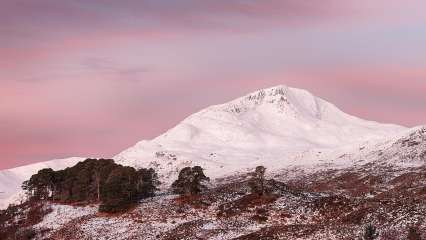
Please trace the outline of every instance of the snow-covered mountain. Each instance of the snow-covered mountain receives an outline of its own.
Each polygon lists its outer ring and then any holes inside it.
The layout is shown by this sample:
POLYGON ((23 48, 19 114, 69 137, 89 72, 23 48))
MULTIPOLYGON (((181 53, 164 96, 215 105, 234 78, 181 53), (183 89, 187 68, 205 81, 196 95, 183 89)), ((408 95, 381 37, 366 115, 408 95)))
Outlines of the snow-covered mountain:
MULTIPOLYGON (((199 165, 206 169, 206 174, 213 178, 246 171, 258 165, 266 165, 271 171, 293 166, 319 166, 328 163, 338 165, 354 164, 355 160, 377 153, 378 148, 385 150, 392 147, 394 143, 409 136, 414 131, 401 126, 386 124, 363 120, 345 113, 332 104, 304 90, 281 86, 260 90, 224 104, 212 106, 190 116, 173 128, 153 140, 143 141, 113 157, 118 163, 136 167, 152 167, 158 170, 164 184, 170 183, 182 167, 193 165, 199 165)), ((42 168, 50 167, 56 170, 73 165, 83 159, 79 158, 62 159, 0 171, 0 193, 0 207, 4 207, 14 199, 19 191, 21 183, 42 168)))
POLYGON ((279 86, 271 88, 260 90, 224 104, 209 107, 188 117, 176 126, 162 135, 150 141, 142 141, 114 157, 118 163, 137 167, 148 166, 158 169, 165 179, 174 177, 182 167, 198 164, 204 167, 210 176, 217 177, 254 167, 258 165, 264 165, 274 169, 294 165, 317 164, 319 160, 335 158, 335 155, 356 146, 370 142, 380 141, 402 133, 408 129, 400 126, 380 123, 363 120, 344 113, 332 104, 320 98, 316 97, 307 91, 283 86, 279 86))

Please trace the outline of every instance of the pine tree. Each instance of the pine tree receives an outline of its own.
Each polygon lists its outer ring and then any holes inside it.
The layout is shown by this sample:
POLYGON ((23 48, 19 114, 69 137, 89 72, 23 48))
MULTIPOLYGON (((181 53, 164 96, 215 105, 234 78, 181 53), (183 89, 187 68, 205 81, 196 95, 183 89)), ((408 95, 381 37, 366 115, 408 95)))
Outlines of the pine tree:
POLYGON ((25 190, 29 196, 29 197, 33 199, 42 200, 49 199, 52 195, 55 189, 55 172, 50 168, 45 168, 47 169, 42 169, 38 171, 38 173, 34 175, 28 180, 23 182, 22 186, 23 190, 25 190))
POLYGON ((138 170, 137 174, 138 174, 137 190, 140 197, 141 198, 153 197, 155 193, 158 189, 158 187, 160 184, 159 179, 158 181, 158 176, 154 169, 150 168, 151 169, 142 169, 138 170))
POLYGON ((99 210, 105 212, 116 212, 121 211, 128 208, 132 203, 136 202, 137 198, 136 179, 136 171, 129 167, 118 167, 111 172, 106 181, 101 191, 101 195, 102 203, 99 210))
POLYGON ((192 195, 200 193, 206 189, 207 189, 205 182, 211 180, 203 173, 203 169, 199 166, 193 167, 186 167, 181 170, 179 174, 178 178, 172 185, 172 191, 177 194, 186 195, 192 195))

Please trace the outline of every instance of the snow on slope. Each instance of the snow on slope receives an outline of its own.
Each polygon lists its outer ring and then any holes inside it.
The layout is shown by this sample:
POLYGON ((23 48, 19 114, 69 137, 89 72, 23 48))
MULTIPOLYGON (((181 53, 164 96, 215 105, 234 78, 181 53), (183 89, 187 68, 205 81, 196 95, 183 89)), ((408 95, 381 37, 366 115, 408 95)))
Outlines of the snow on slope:
POLYGON ((419 126, 414 128, 408 129, 397 135, 382 139, 383 140, 370 143, 365 143, 358 146, 352 146, 352 149, 347 149, 343 158, 350 159, 354 162, 362 163, 368 161, 375 160, 375 162, 384 165, 388 165, 390 164, 402 167, 418 167, 426 164, 426 126, 419 126))
POLYGON ((260 164, 276 169, 284 166, 315 164, 321 159, 333 157, 343 149, 366 142, 374 142, 403 132, 406 128, 396 125, 384 124, 363 120, 346 114, 330 103, 313 95, 307 91, 283 86, 279 86, 271 88, 260 90, 243 97, 221 105, 212 106, 190 116, 164 134, 150 141, 142 141, 114 157, 117 163, 139 167, 155 167, 166 182, 173 178, 182 167, 198 164, 204 167, 210 176, 217 177, 252 168, 260 164))
POLYGON ((32 164, 10 169, 0 171, 0 209, 4 209, 11 203, 15 203, 20 201, 22 197, 21 185, 23 181, 27 180, 34 174, 41 169, 46 168, 51 168, 54 170, 58 170, 75 165, 79 161, 83 160, 83 158, 73 157, 71 158, 54 160, 32 164))

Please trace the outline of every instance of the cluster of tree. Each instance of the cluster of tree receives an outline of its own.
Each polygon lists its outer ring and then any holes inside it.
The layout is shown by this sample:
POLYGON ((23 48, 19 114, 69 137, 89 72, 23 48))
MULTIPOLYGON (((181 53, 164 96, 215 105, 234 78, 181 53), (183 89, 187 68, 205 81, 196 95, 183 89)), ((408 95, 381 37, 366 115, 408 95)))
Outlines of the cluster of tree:
POLYGON ((100 211, 110 212, 121 211, 141 199, 154 196, 156 190, 159 183, 156 172, 152 169, 137 169, 116 164, 110 159, 87 159, 72 167, 58 171, 54 171, 49 168, 40 170, 39 172, 23 183, 22 187, 27 193, 31 199, 53 200, 66 203, 75 202, 101 202, 100 211))
MULTIPOLYGON (((158 189, 159 182, 156 172, 152 169, 142 169, 136 170, 135 168, 122 166, 114 163, 112 159, 88 159, 78 163, 74 166, 63 170, 55 171, 50 168, 43 169, 23 183, 22 187, 32 200, 52 200, 64 203, 87 202, 101 202, 99 210, 103 212, 113 212, 125 210, 131 205, 139 200, 144 198, 153 197, 158 189)), ((170 186, 173 193, 184 195, 192 195, 201 193, 207 189, 206 183, 211 180, 204 173, 200 166, 186 167, 181 170, 177 180, 170 186)), ((268 192, 265 182, 265 168, 259 165, 252 174, 252 178, 249 182, 252 192, 262 195, 268 192)))

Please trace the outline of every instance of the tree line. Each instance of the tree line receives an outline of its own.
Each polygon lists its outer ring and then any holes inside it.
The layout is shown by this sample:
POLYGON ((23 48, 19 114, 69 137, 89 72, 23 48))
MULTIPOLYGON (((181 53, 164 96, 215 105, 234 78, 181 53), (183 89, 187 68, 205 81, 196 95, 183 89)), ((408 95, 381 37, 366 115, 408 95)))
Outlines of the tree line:
MULTIPOLYGON (((133 204, 144 198, 154 197, 159 185, 158 175, 153 168, 147 169, 143 168, 138 170, 132 167, 124 166, 117 164, 111 159, 87 159, 78 163, 72 167, 57 171, 47 168, 40 170, 21 185, 26 192, 30 200, 50 200, 62 203, 100 203, 99 211, 104 212, 114 212, 123 211, 127 209, 133 204)), ((185 195, 192 195, 199 194, 207 189, 207 182, 211 180, 204 173, 202 167, 198 166, 186 167, 180 170, 177 180, 171 185, 171 191, 176 194, 185 195)), ((262 166, 258 166, 252 175, 249 185, 254 193, 263 194, 267 191, 264 176, 266 169, 262 166)))
POLYGON ((99 210, 105 212, 112 212, 121 211, 126 209, 133 204, 144 198, 153 197, 159 183, 157 174, 152 168, 148 169, 143 168, 138 170, 134 168, 120 165, 115 163, 112 159, 88 159, 78 163, 74 166, 63 170, 55 171, 50 168, 42 169, 38 173, 31 176, 31 178, 23 183, 22 187, 26 192, 30 200, 51 200, 63 203, 70 203, 81 202, 88 203, 99 202, 100 206, 99 210))

